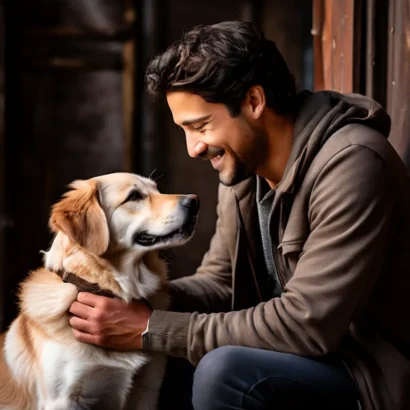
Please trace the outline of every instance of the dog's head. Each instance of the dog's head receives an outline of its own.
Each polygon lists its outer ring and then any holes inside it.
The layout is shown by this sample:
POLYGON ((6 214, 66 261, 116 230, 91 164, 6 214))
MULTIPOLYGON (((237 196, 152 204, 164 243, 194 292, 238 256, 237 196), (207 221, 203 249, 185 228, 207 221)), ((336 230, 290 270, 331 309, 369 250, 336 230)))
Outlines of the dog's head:
POLYGON ((199 201, 196 195, 164 195, 159 192, 154 181, 137 175, 126 173, 114 173, 87 180, 75 181, 69 186, 73 189, 66 193, 61 200, 53 207, 49 224, 54 233, 62 232, 72 240, 96 255, 103 255, 110 246, 127 249, 136 249, 144 252, 156 249, 182 245, 190 239, 193 233, 199 210, 199 201))

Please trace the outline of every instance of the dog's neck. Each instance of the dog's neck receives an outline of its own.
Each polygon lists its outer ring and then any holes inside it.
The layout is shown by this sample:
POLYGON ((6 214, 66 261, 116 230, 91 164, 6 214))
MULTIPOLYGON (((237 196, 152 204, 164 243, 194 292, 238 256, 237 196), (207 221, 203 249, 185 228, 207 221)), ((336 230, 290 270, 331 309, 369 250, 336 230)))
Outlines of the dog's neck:
POLYGON ((89 252, 77 244, 73 243, 67 236, 60 232, 56 236, 49 251, 45 253, 45 268, 54 272, 63 271, 69 272, 92 284, 97 284, 100 288, 111 292, 128 303, 133 299, 147 299, 159 289, 160 285, 166 278, 166 270, 165 263, 161 260, 156 252, 143 253, 138 251, 110 248, 103 256, 98 256, 89 252))

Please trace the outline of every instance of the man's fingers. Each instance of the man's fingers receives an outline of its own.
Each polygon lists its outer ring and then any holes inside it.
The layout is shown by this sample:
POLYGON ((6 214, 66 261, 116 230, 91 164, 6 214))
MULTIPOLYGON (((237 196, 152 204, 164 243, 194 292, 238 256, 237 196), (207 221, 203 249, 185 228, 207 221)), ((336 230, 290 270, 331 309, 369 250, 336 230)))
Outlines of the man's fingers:
POLYGON ((101 345, 102 339, 98 336, 97 336, 84 332, 73 329, 73 333, 76 339, 81 342, 90 344, 101 345))
POLYGON ((92 329, 92 324, 88 321, 75 316, 72 316, 69 320, 69 322, 73 329, 75 329, 79 331, 89 333, 87 334, 92 334, 94 329, 92 329))
POLYGON ((85 292, 79 292, 77 296, 77 301, 83 304, 87 305, 91 307, 96 307, 99 302, 100 298, 102 298, 102 296, 95 295, 91 293, 85 292))
POLYGON ((74 301, 71 305, 69 311, 69 313, 71 313, 76 316, 83 319, 88 319, 91 315, 93 308, 91 307, 76 301, 74 301))

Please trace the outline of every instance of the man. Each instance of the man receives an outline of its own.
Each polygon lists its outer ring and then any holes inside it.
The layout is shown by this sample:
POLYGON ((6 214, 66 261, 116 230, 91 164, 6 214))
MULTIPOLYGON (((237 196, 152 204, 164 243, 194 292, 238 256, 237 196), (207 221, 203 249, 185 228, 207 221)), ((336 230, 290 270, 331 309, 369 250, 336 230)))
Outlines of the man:
POLYGON ((170 282, 174 312, 152 311, 138 301, 127 307, 120 302, 82 293, 72 307, 72 323, 77 339, 117 349, 142 349, 147 352, 158 351, 187 359, 196 366, 193 388, 194 410, 243 409, 326 409, 410 409, 410 355, 410 274, 410 183, 405 167, 387 140, 390 128, 390 118, 377 103, 361 95, 343 95, 332 92, 296 92, 294 80, 277 48, 251 23, 233 21, 194 28, 150 63, 146 78, 149 92, 166 97, 175 122, 184 130, 189 155, 210 161, 220 178, 217 227, 208 252, 195 275, 170 282))

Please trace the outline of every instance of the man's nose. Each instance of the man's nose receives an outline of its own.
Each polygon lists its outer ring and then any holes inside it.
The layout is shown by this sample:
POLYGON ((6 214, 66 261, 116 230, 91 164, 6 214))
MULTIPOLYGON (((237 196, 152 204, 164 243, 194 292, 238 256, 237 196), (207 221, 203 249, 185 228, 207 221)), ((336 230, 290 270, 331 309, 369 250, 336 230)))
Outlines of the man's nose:
POLYGON ((186 134, 186 138, 187 150, 190 157, 195 158, 204 151, 206 150, 207 146, 208 145, 201 141, 199 141, 191 135, 186 134))

